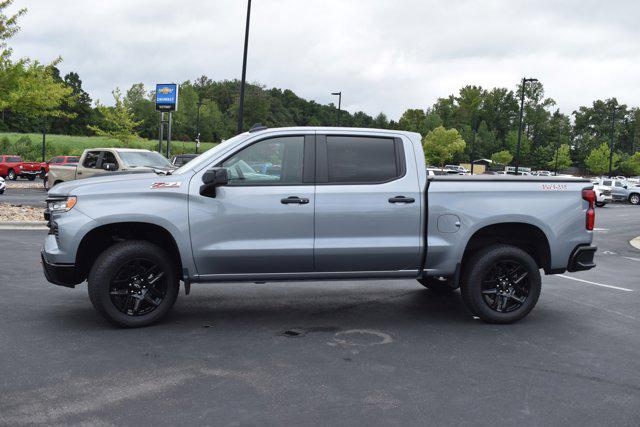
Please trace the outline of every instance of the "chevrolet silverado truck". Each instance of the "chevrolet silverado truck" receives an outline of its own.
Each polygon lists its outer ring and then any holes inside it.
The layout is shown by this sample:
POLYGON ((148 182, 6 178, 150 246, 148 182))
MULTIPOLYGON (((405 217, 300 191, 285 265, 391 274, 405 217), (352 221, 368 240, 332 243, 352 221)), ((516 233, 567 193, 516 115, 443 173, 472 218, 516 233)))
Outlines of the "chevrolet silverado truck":
POLYGON ((10 155, 0 155, 0 177, 6 178, 10 180, 17 180, 18 177, 26 178, 32 181, 40 174, 40 162, 24 162, 20 156, 10 155))
POLYGON ((156 169, 167 172, 177 168, 159 153, 140 149, 118 148, 96 148, 85 150, 79 160, 74 164, 50 164, 47 179, 48 185, 54 186, 63 182, 71 181, 111 172, 150 172, 156 169))
POLYGON ((49 191, 45 215, 50 230, 41 252, 44 274, 51 284, 73 287, 87 280, 89 297, 96 310, 110 322, 125 327, 145 326, 162 318, 176 302, 181 281, 187 295, 193 284, 236 281, 260 282, 287 281, 414 279, 434 293, 448 293, 459 287, 469 312, 490 323, 510 323, 525 317, 537 303, 541 290, 541 269, 546 275, 593 268, 596 247, 592 246, 595 195, 591 182, 576 178, 495 176, 427 176, 420 134, 393 130, 308 127, 271 129, 255 127, 216 146, 170 174, 107 175, 57 185, 49 191), (263 173, 250 165, 262 163, 277 165, 278 173, 263 173))

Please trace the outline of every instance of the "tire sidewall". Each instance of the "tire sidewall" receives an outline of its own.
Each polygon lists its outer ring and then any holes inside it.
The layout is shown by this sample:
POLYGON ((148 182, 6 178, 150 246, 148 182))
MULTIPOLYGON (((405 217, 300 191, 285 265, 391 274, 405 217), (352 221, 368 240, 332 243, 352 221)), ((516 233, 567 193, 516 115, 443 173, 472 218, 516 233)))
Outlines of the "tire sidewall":
POLYGON ((463 291, 466 303, 471 306, 471 311, 483 320, 492 323, 511 323, 519 320, 526 316, 535 306, 541 293, 541 280, 539 268, 531 256, 523 250, 513 246, 505 245, 496 245, 482 251, 471 260, 464 277, 463 291), (498 261, 507 259, 519 261, 527 270, 530 288, 528 297, 523 305, 514 311, 506 313, 501 313, 492 309, 485 303, 482 293, 482 279, 492 265, 498 261))
POLYGON ((629 198, 630 203, 634 205, 636 205, 640 204, 640 195, 636 194, 632 194, 629 198), (636 201, 634 204, 634 197, 636 201))
POLYGON ((13 181, 17 180, 17 176, 16 172, 12 169, 11 168, 7 174, 7 177, 8 179, 13 181))
POLYGON ((110 247, 98 257, 92 268, 88 279, 89 295, 94 306, 108 321, 122 327, 138 327, 150 325, 164 316, 171 308, 175 302, 179 291, 179 286, 174 266, 168 254, 160 248, 150 243, 142 241, 125 241, 110 247), (141 316, 131 316, 121 312, 111 301, 110 288, 111 281, 123 265, 133 258, 140 258, 147 259, 157 264, 163 271, 169 281, 166 294, 162 302, 156 309, 149 313, 141 316))

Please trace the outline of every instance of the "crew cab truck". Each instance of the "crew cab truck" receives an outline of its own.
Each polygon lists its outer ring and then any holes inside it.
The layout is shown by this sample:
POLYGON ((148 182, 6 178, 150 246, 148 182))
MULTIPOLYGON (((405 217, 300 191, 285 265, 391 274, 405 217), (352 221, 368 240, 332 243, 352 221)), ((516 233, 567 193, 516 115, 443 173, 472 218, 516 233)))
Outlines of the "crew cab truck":
POLYGON ((90 177, 110 172, 149 172, 156 168, 165 171, 176 169, 168 160, 158 153, 147 150, 124 148, 96 148, 85 150, 78 161, 76 157, 75 163, 50 164, 48 172, 48 182, 52 187, 63 182, 90 177))
POLYGON ((307 127, 271 129, 255 128, 225 141, 170 174, 109 175, 60 184, 50 190, 45 214, 50 230, 41 252, 45 276, 53 284, 72 287, 87 280, 90 299, 96 310, 112 323, 127 327, 144 326, 161 319, 174 304, 182 281, 187 295, 193 283, 240 281, 258 282, 351 279, 415 279, 432 292, 447 293, 459 287, 468 310, 487 322, 510 323, 525 317, 536 304, 541 291, 541 271, 550 274, 594 268, 592 239, 595 195, 590 182, 576 178, 493 176, 427 176, 420 134, 391 130, 307 127), (278 166, 278 173, 267 174, 250 167, 261 162, 278 166))
POLYGON ((0 177, 6 178, 10 180, 17 180, 18 177, 23 177, 33 181, 37 177, 40 172, 40 163, 34 162, 24 162, 20 156, 10 155, 0 155, 0 177))

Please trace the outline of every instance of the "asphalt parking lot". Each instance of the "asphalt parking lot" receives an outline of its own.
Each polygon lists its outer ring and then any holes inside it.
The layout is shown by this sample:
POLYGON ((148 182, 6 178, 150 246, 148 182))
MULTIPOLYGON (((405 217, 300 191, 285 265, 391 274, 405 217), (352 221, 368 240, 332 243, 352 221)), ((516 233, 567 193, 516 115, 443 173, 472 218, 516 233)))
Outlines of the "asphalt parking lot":
POLYGON ((39 188, 14 188, 8 187, 4 194, 0 195, 0 203, 8 203, 12 204, 36 207, 42 207, 44 210, 45 204, 45 200, 47 196, 47 193, 43 187, 39 188))
POLYGON ((411 280, 360 282, 194 285, 190 296, 181 295, 166 321, 145 329, 125 330, 113 328, 95 314, 83 284, 74 290, 46 284, 40 269, 39 248, 46 232, 0 230, 0 425, 46 424, 149 425, 317 425, 506 425, 639 425, 640 417, 640 252, 627 242, 640 234, 640 207, 613 204, 597 211, 595 239, 598 267, 592 271, 543 278, 543 294, 535 310, 519 324, 500 326, 482 324, 467 312, 458 293, 451 296, 435 296, 411 280))

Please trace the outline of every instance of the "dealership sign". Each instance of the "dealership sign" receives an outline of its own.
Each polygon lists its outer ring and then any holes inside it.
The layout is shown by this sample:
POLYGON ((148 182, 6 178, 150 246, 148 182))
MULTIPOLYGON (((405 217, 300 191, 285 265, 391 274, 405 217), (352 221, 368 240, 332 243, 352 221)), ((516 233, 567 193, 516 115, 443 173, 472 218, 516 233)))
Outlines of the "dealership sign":
POLYGON ((178 84, 156 84, 156 110, 163 111, 176 111, 178 103, 178 84))

